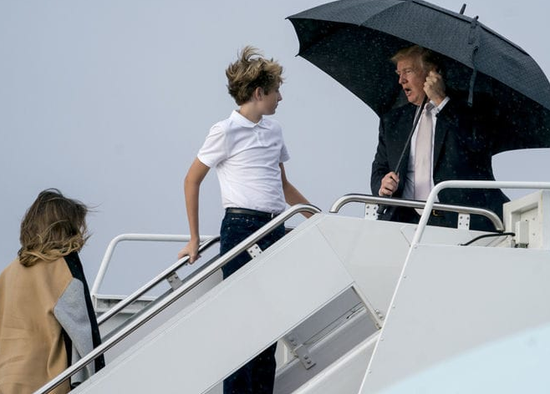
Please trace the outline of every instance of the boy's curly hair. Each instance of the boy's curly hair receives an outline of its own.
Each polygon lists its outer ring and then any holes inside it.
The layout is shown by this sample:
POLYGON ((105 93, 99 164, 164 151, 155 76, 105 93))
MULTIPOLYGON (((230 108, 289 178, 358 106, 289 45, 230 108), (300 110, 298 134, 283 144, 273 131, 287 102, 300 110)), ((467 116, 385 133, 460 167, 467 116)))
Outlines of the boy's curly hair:
POLYGON ((80 251, 88 238, 85 218, 88 212, 88 208, 82 202, 64 197, 58 189, 48 189, 41 192, 35 201, 27 211, 22 221, 21 226, 20 238, 21 248, 18 253, 20 264, 29 267, 41 260, 52 262, 75 251, 80 251))
POLYGON ((277 89, 283 81, 282 73, 283 69, 281 65, 272 59, 265 59, 257 49, 251 46, 246 46, 240 53, 237 61, 229 65, 226 70, 226 74, 228 81, 228 92, 235 100, 238 105, 242 105, 250 100, 255 89, 258 87, 262 88, 265 94, 269 94, 272 90, 277 89))

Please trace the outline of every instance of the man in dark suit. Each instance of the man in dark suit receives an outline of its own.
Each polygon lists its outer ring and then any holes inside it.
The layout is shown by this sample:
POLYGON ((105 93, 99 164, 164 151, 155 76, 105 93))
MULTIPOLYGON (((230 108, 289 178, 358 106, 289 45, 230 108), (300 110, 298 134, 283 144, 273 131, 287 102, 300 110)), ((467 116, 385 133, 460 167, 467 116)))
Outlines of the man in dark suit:
MULTIPOLYGON (((435 184, 448 180, 494 180, 492 169, 492 151, 490 138, 485 130, 496 125, 485 109, 469 107, 465 101, 456 96, 448 95, 433 52, 418 46, 414 46, 400 51, 391 59, 395 63, 399 82, 408 101, 406 105, 391 110, 380 119, 379 140, 376 154, 372 165, 371 186, 374 195, 390 196, 424 201, 435 184), (426 96, 428 100, 410 144, 410 150, 405 153, 400 168, 396 169, 399 159, 411 130, 416 112, 426 96)), ((439 192, 439 202, 444 203, 490 209, 502 218, 502 204, 509 200, 499 189, 447 189, 439 192)), ((389 206, 378 219, 413 223, 417 223, 420 217, 414 209, 389 206)), ((428 223, 441 226, 456 227, 458 214, 435 211, 428 223)), ((481 230, 495 230, 486 218, 472 215, 469 228, 481 230)))

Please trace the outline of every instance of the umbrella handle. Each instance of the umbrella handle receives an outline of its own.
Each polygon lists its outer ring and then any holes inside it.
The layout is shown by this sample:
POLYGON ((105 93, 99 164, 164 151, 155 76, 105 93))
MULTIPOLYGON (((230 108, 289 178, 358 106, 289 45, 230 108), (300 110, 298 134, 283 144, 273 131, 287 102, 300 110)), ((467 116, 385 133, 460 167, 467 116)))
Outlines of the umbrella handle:
MULTIPOLYGON (((399 174, 399 170, 405 155, 409 152, 411 140, 420 119, 423 110, 428 101, 427 95, 425 95, 419 109, 415 115, 412 127, 398 161, 396 166, 394 170, 395 173, 399 174)), ((378 215, 383 214, 389 206, 383 205, 379 205, 377 212, 378 215)))

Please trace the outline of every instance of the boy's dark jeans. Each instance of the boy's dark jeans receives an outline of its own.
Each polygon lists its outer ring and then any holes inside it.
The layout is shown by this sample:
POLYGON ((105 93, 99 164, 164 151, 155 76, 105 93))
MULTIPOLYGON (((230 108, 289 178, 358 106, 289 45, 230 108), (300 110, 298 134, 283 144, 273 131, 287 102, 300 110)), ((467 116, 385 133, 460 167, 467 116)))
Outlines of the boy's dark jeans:
MULTIPOLYGON (((271 394, 273 390, 276 367, 275 354, 276 342, 234 373, 224 380, 224 394, 243 394, 247 393, 260 394, 271 394)), ((226 213, 221 225, 220 236, 220 255, 222 255, 267 223, 270 219, 247 214, 226 213)), ((224 280, 252 259, 245 250, 222 268, 224 280)), ((264 250, 285 235, 284 225, 281 225, 258 242, 259 247, 264 250)), ((250 322, 251 327, 254 322, 250 322)))

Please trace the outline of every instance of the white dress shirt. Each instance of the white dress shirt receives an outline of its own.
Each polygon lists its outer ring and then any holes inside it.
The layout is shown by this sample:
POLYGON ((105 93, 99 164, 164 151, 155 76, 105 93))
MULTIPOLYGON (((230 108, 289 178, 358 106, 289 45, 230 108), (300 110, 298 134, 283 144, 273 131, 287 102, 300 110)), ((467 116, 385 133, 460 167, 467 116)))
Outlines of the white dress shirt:
MULTIPOLYGON (((415 177, 414 176, 415 171, 414 167, 415 159, 415 154, 416 138, 418 131, 418 124, 411 139, 408 166, 405 181, 403 196, 404 199, 414 199, 414 192, 415 188, 414 181, 415 177)), ((433 106, 432 110, 429 112, 432 117, 432 148, 434 145, 435 132, 437 121, 437 115, 444 107, 450 99, 447 96, 438 107, 434 102, 430 101, 433 106)), ((432 164, 431 189, 434 187, 433 176, 433 166, 432 164)), ((432 150, 431 155, 431 161, 433 164, 433 148, 432 150)), ((421 109, 418 106, 417 111, 421 109)))

